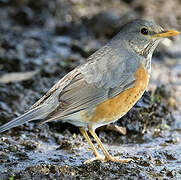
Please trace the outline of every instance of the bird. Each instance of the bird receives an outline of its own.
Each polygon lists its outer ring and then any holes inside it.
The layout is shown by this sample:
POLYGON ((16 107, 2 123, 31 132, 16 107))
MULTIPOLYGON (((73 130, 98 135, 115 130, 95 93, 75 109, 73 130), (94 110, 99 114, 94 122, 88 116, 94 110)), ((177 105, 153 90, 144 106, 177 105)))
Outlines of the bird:
POLYGON ((120 32, 116 35, 105 45, 87 58, 87 61, 74 69, 57 82, 56 84, 25 113, 11 121, 8 122, 0 127, 0 133, 33 120, 39 120, 41 124, 52 121, 58 120, 72 124, 80 129, 80 131, 89 144, 94 156, 94 157, 84 162, 89 164, 95 160, 99 160, 103 162, 113 161, 114 162, 127 163, 132 159, 121 159, 120 157, 112 156, 106 149, 97 135, 95 131, 98 127, 112 123, 118 120, 128 112, 141 97, 148 86, 151 72, 151 61, 153 52, 161 40, 168 37, 174 36, 179 34, 179 32, 175 30, 164 30, 163 28, 152 21, 141 19, 136 19, 124 25, 120 28, 120 32), (92 136, 97 143, 105 155, 101 155, 91 140, 90 135, 92 136))

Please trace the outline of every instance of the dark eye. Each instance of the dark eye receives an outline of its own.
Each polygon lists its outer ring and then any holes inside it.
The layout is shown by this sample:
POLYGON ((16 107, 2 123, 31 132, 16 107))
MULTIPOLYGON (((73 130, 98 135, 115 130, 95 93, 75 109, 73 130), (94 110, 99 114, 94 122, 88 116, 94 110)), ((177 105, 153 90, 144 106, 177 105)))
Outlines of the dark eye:
POLYGON ((143 35, 148 35, 149 32, 147 28, 146 27, 142 27, 144 28, 140 28, 142 29, 140 30, 143 35))

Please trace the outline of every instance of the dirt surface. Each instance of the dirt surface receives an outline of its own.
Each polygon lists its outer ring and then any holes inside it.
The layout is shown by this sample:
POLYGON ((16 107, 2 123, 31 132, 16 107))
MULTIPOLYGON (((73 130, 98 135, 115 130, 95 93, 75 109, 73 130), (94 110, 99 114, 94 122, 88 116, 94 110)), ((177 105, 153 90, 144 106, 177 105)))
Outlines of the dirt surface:
MULTIPOLYGON (((181 36, 163 40, 153 56, 152 75, 148 90, 136 105, 126 115, 114 124, 127 130, 125 136, 106 127, 97 130, 98 135, 110 154, 135 160, 127 164, 113 163, 104 163, 97 161, 86 165, 82 163, 93 156, 87 143, 79 132, 78 128, 66 123, 52 122, 38 127, 35 121, 10 130, 0 135, 0 180, 27 179, 130 179, 181 179, 181 64, 181 36)), ((118 1, 112 0, 94 0, 90 1, 82 0, 55 0, 51 1, 15 0, 0 0, 0 125, 16 117, 25 111, 52 87, 61 77, 78 65, 86 61, 87 57, 98 49, 120 30, 121 25, 131 19, 142 18, 153 20, 164 27, 176 29, 181 32, 181 4, 179 0, 157 1, 127 0, 118 1)))

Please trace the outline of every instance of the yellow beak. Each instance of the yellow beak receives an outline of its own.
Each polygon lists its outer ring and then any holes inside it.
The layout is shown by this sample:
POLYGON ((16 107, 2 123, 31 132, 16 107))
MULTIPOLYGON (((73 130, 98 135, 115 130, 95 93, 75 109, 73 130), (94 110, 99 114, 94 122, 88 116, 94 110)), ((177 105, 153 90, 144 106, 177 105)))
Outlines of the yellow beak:
POLYGON ((175 30, 166 30, 160 33, 153 34, 152 37, 157 38, 164 38, 178 35, 179 34, 181 33, 175 30))

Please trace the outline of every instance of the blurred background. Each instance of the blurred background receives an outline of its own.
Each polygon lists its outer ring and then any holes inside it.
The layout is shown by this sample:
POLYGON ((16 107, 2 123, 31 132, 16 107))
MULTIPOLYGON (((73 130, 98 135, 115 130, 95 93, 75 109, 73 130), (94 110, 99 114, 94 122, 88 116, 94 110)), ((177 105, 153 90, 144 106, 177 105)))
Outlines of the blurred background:
MULTIPOLYGON (((181 178, 180 165, 181 155, 180 151, 181 145, 180 141, 181 133, 181 35, 163 40, 153 55, 152 74, 148 91, 135 107, 123 118, 117 124, 120 128, 106 127, 99 132, 100 139, 114 152, 121 151, 121 155, 134 159, 136 162, 130 165, 119 165, 111 164, 109 168, 100 163, 91 165, 83 166, 82 162, 92 156, 91 152, 87 153, 87 147, 77 128, 67 124, 54 123, 35 128, 35 124, 31 123, 11 130, 0 136, 0 179, 13 178, 26 179, 35 178, 35 173, 37 178, 73 178, 77 176, 81 178, 87 177, 98 178, 110 178, 123 177, 127 179, 135 176, 139 179, 170 178, 181 178), (116 166, 118 170, 111 171, 116 166), (138 172, 134 175, 135 167, 138 172), (66 165, 69 169, 65 172, 66 165), (109 128, 112 132, 106 132, 109 128), (75 153, 80 155, 75 157, 75 153)), ((87 57, 103 46, 107 42, 120 30, 121 26, 131 20, 140 18, 154 21, 166 29, 175 29, 181 32, 181 0, 89 0, 0 0, 0 125, 14 118, 24 112, 41 97, 62 77, 78 65, 85 62, 87 57)))

